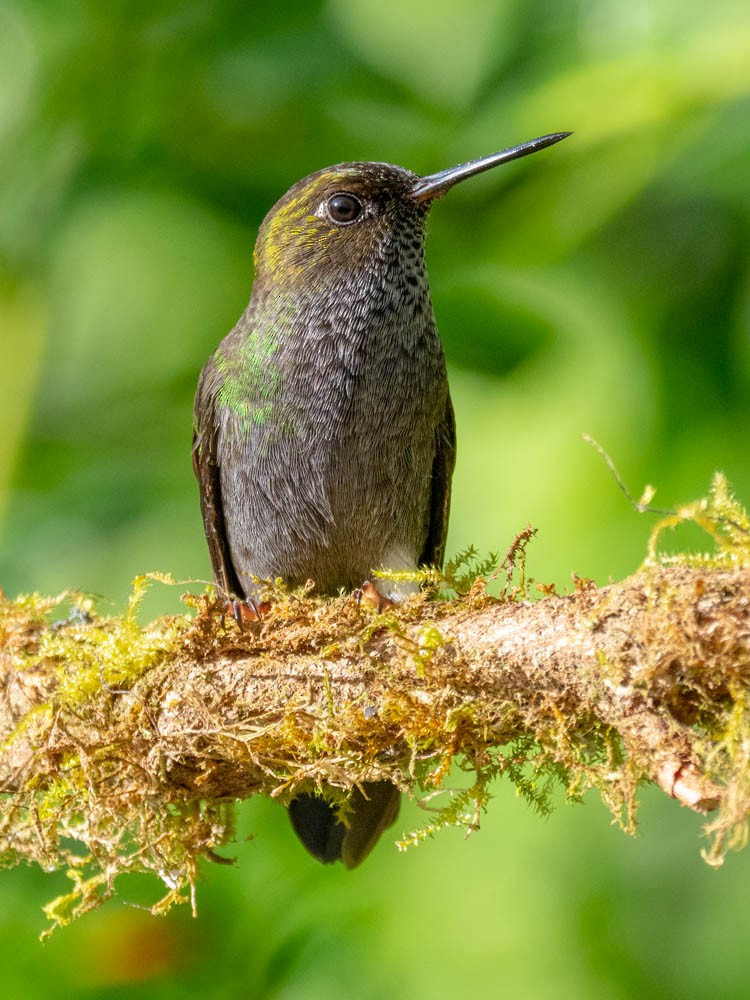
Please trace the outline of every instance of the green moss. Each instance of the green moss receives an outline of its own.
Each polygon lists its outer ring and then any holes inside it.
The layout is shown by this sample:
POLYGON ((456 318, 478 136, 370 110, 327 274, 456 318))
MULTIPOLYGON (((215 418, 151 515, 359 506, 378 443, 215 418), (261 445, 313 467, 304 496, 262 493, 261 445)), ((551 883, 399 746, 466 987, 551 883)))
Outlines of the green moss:
POLYGON ((151 581, 157 579, 167 583, 173 582, 166 575, 148 574, 135 578, 124 614, 120 617, 92 619, 93 601, 72 594, 73 607, 78 613, 59 623, 58 627, 43 631, 34 658, 35 662, 50 661, 55 664, 57 677, 56 702, 64 707, 74 707, 90 700, 103 690, 130 685, 162 658, 189 623, 188 617, 161 620, 153 625, 142 627, 137 618, 139 607, 151 581))
POLYGON ((425 677, 425 671, 434 658, 434 654, 445 644, 445 638, 438 628, 430 624, 426 624, 418 631, 417 642, 417 650, 414 656, 417 675, 421 677, 425 677))
POLYGON ((26 594, 12 601, 0 595, 0 639, 5 652, 12 651, 16 684, 34 686, 39 675, 44 677, 50 699, 22 715, 2 746, 9 758, 22 741, 37 749, 22 763, 0 801, 0 862, 5 866, 34 861, 46 870, 64 869, 75 885, 72 891, 55 899, 44 909, 54 928, 95 907, 113 894, 117 875, 130 871, 152 871, 167 883, 169 899, 190 895, 200 853, 199 838, 205 838, 205 847, 225 842, 233 828, 224 804, 214 803, 198 807, 162 790, 162 807, 144 809, 143 778, 136 748, 124 746, 116 713, 120 696, 178 643, 192 621, 185 615, 142 626, 136 620, 141 601, 152 579, 170 579, 154 575, 136 578, 125 612, 119 617, 99 618, 90 597, 68 592, 49 598, 26 594), (70 743, 79 747, 61 752, 49 750, 51 734, 63 726, 70 743), (99 743, 91 742, 91 733, 98 733, 99 743))
POLYGON ((713 478, 709 495, 666 515, 652 531, 648 547, 647 564, 702 566, 713 568, 750 566, 750 519, 746 511, 733 494, 723 473, 717 471, 713 478), (698 525, 713 542, 713 551, 705 553, 679 553, 675 555, 666 555, 659 550, 659 544, 665 532, 690 523, 698 525))

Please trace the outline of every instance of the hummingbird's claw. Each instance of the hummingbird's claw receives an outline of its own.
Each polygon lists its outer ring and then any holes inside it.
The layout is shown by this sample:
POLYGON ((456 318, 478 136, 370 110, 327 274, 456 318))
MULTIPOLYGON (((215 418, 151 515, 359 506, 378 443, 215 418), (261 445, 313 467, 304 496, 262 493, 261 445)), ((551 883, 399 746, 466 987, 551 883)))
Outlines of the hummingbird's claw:
POLYGON ((396 606, 396 602, 380 593, 374 584, 367 579, 358 589, 353 592, 358 606, 361 605, 362 600, 366 601, 374 607, 380 613, 390 610, 396 606))
POLYGON ((242 629, 245 622, 262 621, 264 614, 267 614, 271 606, 269 602, 264 602, 258 603, 251 596, 243 600, 233 599, 227 601, 225 606, 227 611, 231 613, 239 628, 242 629))

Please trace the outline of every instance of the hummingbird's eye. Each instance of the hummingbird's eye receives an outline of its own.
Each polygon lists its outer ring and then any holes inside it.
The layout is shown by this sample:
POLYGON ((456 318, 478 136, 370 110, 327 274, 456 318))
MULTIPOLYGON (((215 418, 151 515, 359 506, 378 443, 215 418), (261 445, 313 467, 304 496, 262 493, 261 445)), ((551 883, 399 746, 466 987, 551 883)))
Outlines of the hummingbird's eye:
POLYGON ((338 224, 346 224, 354 222, 362 212, 362 204, 359 199, 352 195, 347 193, 339 193, 330 197, 327 202, 327 208, 328 214, 332 221, 338 224))

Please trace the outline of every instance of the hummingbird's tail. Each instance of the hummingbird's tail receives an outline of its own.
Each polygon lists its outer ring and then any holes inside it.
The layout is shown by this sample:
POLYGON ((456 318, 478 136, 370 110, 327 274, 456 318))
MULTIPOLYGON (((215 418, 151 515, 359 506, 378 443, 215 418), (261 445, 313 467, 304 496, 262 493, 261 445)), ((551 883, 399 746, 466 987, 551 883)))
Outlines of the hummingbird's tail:
POLYGON ((304 794, 297 797, 289 804, 289 813, 293 828, 307 850, 321 863, 330 863, 340 860, 348 870, 363 862, 385 829, 395 821, 399 811, 400 794, 397 788, 388 781, 374 782, 363 782, 362 787, 356 787, 350 795, 351 809, 347 825, 336 819, 336 808, 322 798, 313 794, 304 794))

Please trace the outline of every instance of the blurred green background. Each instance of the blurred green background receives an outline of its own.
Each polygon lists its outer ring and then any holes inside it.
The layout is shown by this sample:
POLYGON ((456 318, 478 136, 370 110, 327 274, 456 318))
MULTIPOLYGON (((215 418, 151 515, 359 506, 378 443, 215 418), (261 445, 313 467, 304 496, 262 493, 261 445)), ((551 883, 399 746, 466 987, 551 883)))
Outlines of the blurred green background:
MULTIPOLYGON (((530 552, 531 575, 566 587, 572 571, 606 582, 636 569, 652 522, 632 511, 598 456, 579 439, 584 430, 605 444, 634 491, 653 481, 665 507, 704 494, 714 468, 724 469, 742 498, 750 498, 747 434, 750 379, 750 22, 746 0, 461 0, 298 0, 276 5, 229 2, 1 0, 0 34, 0 584, 8 593, 81 587, 118 609, 134 575, 154 568, 191 579, 209 574, 189 454, 192 395, 200 366, 247 303, 254 232, 267 209, 298 177, 341 159, 380 159, 426 173, 550 131, 574 129, 566 143, 456 188, 433 212, 427 249, 436 314, 446 347, 458 420, 459 454, 449 548, 502 549, 529 520, 541 531, 530 552)), ((507 996, 538 998, 747 998, 749 852, 714 873, 699 859, 699 819, 647 791, 639 840, 625 838, 596 799, 540 819, 500 784, 480 832, 467 842, 454 831, 402 856, 386 841, 357 873, 322 869, 302 854, 279 807, 256 801, 241 808, 237 869, 207 867, 195 922, 185 910, 158 920, 132 905, 156 899, 158 885, 122 882, 122 898, 40 947, 41 903, 65 889, 63 877, 18 869, 0 874, 0 960, 5 994, 22 1000, 58 993, 82 997, 421 998, 507 996)), ((148 613, 177 610, 179 588, 156 588, 148 613)), ((409 803, 398 824, 404 831, 420 825, 420 810, 409 803)))

